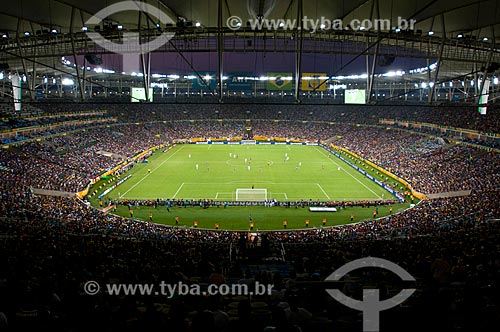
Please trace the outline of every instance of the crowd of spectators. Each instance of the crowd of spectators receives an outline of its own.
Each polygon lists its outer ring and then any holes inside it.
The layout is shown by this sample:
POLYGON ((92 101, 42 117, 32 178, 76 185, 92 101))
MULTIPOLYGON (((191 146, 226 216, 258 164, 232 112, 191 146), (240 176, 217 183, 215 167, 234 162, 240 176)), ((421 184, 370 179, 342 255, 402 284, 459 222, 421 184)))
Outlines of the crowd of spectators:
POLYGON ((351 151, 393 172, 408 181, 414 189, 426 194, 486 188, 498 186, 500 182, 500 155, 494 152, 462 145, 453 145, 438 143, 433 139, 410 132, 395 130, 389 130, 385 128, 369 128, 343 125, 335 128, 338 136, 334 143, 351 151))
POLYGON ((5 131, 14 129, 19 128, 25 128, 39 126, 48 126, 65 122, 91 120, 95 119, 100 118, 100 119, 109 117, 106 112, 100 111, 93 111, 89 112, 65 113, 56 113, 51 116, 43 116, 43 115, 35 117, 18 117, 20 118, 13 117, 7 118, 3 121, 0 121, 0 131, 5 131))
MULTIPOLYGON (((68 191, 80 190, 97 174, 149 147, 179 139, 203 136, 218 137, 239 136, 246 123, 246 115, 237 121, 185 121, 201 113, 184 113, 182 109, 157 123, 147 123, 140 112, 127 112, 122 121, 131 123, 95 128, 27 143, 0 150, 0 241, 2 248, 0 252, 0 278, 0 329, 11 331, 49 328, 56 331, 83 331, 96 328, 108 331, 166 330, 179 331, 261 331, 268 330, 289 331, 360 330, 361 315, 336 303, 326 293, 311 286, 345 263, 366 256, 384 257, 400 265, 417 278, 418 293, 404 306, 382 315, 383 330, 396 331, 406 322, 405 331, 419 331, 432 328, 442 331, 490 331, 498 325, 500 290, 500 221, 500 159, 495 152, 459 145, 444 145, 419 134, 382 128, 339 124, 303 122, 314 114, 278 122, 251 120, 254 135, 323 140, 329 140, 385 167, 404 177, 417 189, 427 193, 471 189, 467 196, 425 200, 414 208, 385 218, 337 227, 261 234, 250 244, 246 234, 226 231, 212 231, 162 226, 103 213, 77 199, 36 195, 31 192, 30 187, 68 191), (218 282, 274 284, 274 292, 268 296, 248 298, 190 296, 170 299, 153 296, 114 297, 104 294, 92 297, 82 293, 82 286, 88 279, 104 283, 218 282), (248 257, 260 250, 282 261, 287 270, 279 272, 272 266, 259 265, 260 272, 252 272, 248 257), (116 158, 101 155, 102 151, 114 153, 116 158)), ((360 288, 347 283, 343 291, 360 295, 360 288)), ((390 285, 381 279, 376 282, 388 296, 390 285)), ((358 281, 374 277, 377 281, 377 274, 358 274, 358 281)))
POLYGON ((458 128, 472 129, 486 133, 498 133, 500 126, 499 109, 491 108, 486 115, 482 115, 477 112, 477 107, 451 106, 413 106, 403 105, 399 106, 345 105, 293 105, 265 104, 261 105, 249 104, 44 104, 39 105, 45 114, 50 114, 73 111, 106 110, 110 116, 118 117, 124 122, 141 122, 175 120, 219 119, 248 119, 252 120, 261 119, 304 121, 319 121, 360 124, 377 124, 380 118, 430 123, 458 128))
MULTIPOLYGON (((280 137, 324 142, 328 141, 338 146, 343 147, 393 172, 406 180, 417 190, 426 194, 476 189, 494 186, 499 183, 500 165, 498 153, 463 145, 451 145, 436 141, 422 134, 380 127, 318 122, 253 120, 251 123, 254 136, 280 137)), ((247 122, 242 120, 192 121, 171 121, 148 123, 136 123, 102 126, 31 141, 0 152, 0 159, 3 166, 27 175, 28 186, 40 188, 75 192, 84 189, 88 182, 122 160, 128 159, 150 147, 174 141, 200 137, 205 138, 226 138, 242 136, 247 122)))

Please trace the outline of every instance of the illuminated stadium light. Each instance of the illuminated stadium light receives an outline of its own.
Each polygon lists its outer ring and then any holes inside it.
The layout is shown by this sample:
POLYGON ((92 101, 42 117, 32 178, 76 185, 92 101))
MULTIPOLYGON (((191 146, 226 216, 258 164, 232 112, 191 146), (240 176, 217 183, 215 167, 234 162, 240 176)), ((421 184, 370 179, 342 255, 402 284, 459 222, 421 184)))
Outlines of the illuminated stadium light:
POLYGON ((390 77, 403 76, 405 72, 400 70, 396 71, 390 71, 384 74, 381 75, 385 77, 390 77))
POLYGON ((320 27, 320 29, 325 29, 326 27, 326 25, 325 24, 321 24, 320 27))
POLYGON ((430 36, 434 35, 434 32, 432 30, 428 32, 429 37, 430 36))
POLYGON ((474 80, 471 80, 470 85, 473 86, 474 86, 475 83, 474 80))
POLYGON ((425 89, 426 87, 427 89, 427 83, 426 82, 422 82, 421 84, 421 88, 425 89))
POLYGON ((56 30, 58 29, 52 29, 51 32, 53 35, 56 35, 58 31, 56 30))
POLYGON ((8 35, 6 34, 2 34, 2 38, 8 38, 8 35))
POLYGON ((68 78, 63 78, 61 84, 67 86, 74 85, 74 81, 73 80, 68 78))
POLYGON ((167 75, 167 78, 174 79, 179 79, 180 77, 180 76, 175 74, 174 74, 167 75))
POLYGON ((344 75, 338 76, 332 76, 331 79, 341 80, 346 79, 366 79, 368 76, 368 74, 364 73, 365 74, 356 75, 342 76, 344 75))
POLYGON ((493 78, 493 83, 496 85, 500 84, 499 83, 499 79, 496 77, 493 78))
POLYGON ((462 32, 461 34, 460 32, 457 36, 458 39, 462 38, 463 36, 462 32))
POLYGON ((56 85, 54 84, 56 84, 56 80, 54 77, 52 80, 52 84, 56 85))
POLYGON ((80 29, 85 32, 88 31, 88 27, 86 26, 84 26, 80 29))
POLYGON ((195 27, 201 27, 201 23, 198 21, 195 22, 195 27))
POLYGON ((150 84, 150 87, 154 87, 163 88, 161 87, 165 88, 168 88, 168 83, 156 83, 154 82, 150 84))
POLYGON ((45 77, 43 80, 43 83, 46 84, 48 83, 48 78, 45 77))
POLYGON ((401 31, 401 29, 399 27, 394 30, 396 33, 402 32, 401 31))
POLYGON ((4 72, 0 72, 0 80, 3 80, 4 78, 4 72))
POLYGON ((486 37, 485 36, 482 40, 483 42, 487 42, 489 39, 486 37))
POLYGON ((434 82, 429 82, 429 85, 432 89, 434 86, 434 82))
POLYGON ((25 33, 24 31, 24 35, 27 37, 31 36, 30 35, 30 32, 26 31, 25 33))

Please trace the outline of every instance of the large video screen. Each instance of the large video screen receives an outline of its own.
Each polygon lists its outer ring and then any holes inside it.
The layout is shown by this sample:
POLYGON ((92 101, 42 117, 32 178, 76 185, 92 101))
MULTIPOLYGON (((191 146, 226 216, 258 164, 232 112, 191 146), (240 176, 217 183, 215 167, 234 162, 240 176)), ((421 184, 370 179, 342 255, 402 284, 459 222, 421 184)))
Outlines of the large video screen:
MULTIPOLYGON (((132 87, 131 90, 131 102, 138 102, 142 100, 146 100, 145 88, 136 87, 132 87)), ((149 101, 152 102, 153 100, 153 88, 150 88, 149 91, 149 101)))
POLYGON ((345 104, 365 104, 366 102, 365 91, 367 90, 359 89, 351 89, 349 90, 345 90, 344 101, 345 104))

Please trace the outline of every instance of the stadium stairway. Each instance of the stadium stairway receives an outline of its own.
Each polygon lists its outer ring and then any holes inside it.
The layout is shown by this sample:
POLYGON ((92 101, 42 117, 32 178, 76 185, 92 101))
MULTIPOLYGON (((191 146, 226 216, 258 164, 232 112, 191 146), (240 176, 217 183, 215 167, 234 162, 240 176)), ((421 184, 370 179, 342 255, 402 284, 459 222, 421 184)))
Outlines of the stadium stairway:
POLYGON ((324 142, 325 145, 328 146, 332 143, 333 143, 336 138, 334 137, 332 137, 330 138, 325 141, 324 142))

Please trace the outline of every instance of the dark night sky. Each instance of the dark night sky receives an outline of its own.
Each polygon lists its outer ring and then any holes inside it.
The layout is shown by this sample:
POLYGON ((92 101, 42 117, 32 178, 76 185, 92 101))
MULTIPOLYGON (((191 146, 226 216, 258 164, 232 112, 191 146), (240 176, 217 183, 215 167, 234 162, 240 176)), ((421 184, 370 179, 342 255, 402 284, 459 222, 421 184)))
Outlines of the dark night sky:
MULTIPOLYGON (((266 53, 258 52, 236 53, 224 53, 224 73, 233 72, 252 72, 259 76, 271 71, 277 71, 294 72, 295 64, 295 55, 291 53, 268 52, 266 53)), ((346 55, 304 54, 302 58, 302 72, 324 72, 330 75, 339 75, 360 74, 366 71, 365 55, 360 57, 350 64, 345 66, 354 56, 346 55)), ((167 52, 169 53, 152 53, 152 59, 151 72, 165 74, 189 74, 193 71, 178 53, 167 52)), ((196 53, 183 53, 197 71, 218 71, 217 52, 198 52, 196 53)), ((425 59, 409 58, 396 58, 393 64, 388 67, 377 66, 376 73, 382 73, 392 70, 407 70, 425 66, 425 59)), ((113 54, 103 55, 103 63, 100 67, 121 72, 123 60, 121 55, 113 54)))

